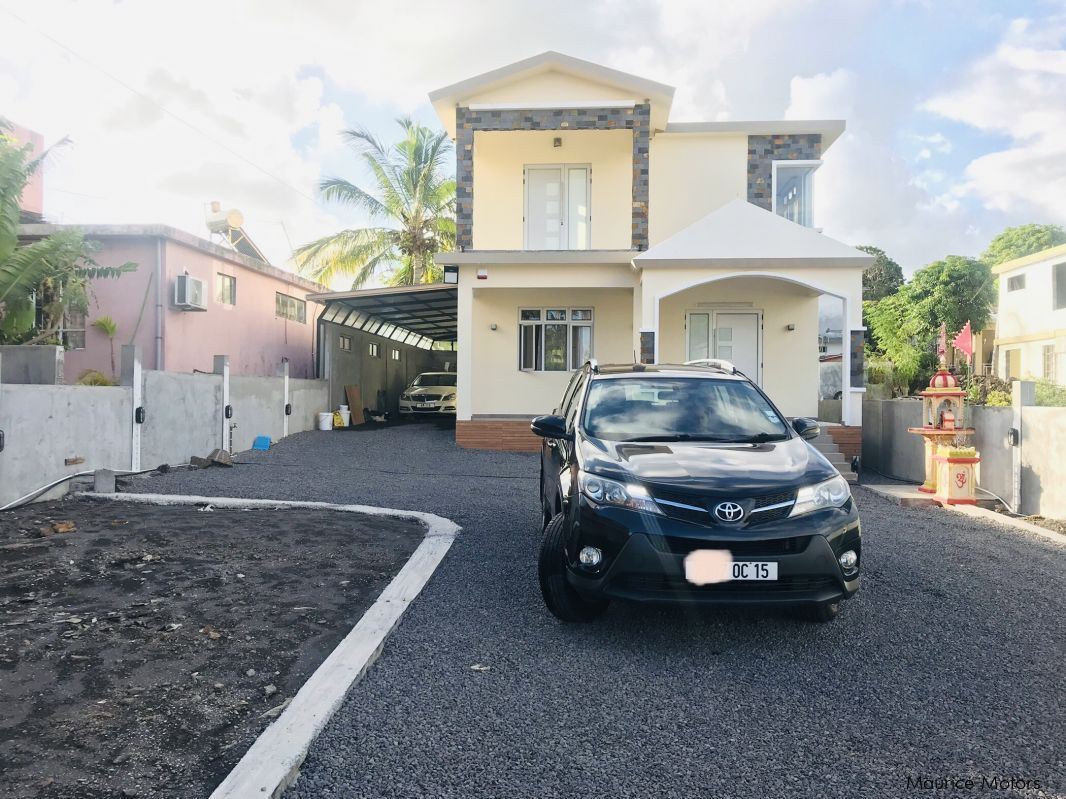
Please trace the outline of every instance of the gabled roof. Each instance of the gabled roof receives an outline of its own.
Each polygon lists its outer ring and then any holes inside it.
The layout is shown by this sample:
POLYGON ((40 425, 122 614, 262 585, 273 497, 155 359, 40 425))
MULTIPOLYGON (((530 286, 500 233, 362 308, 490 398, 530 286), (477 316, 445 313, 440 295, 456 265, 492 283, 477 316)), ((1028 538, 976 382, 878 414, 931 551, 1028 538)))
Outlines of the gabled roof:
MULTIPOLYGON (((673 87, 554 51, 547 51, 539 54, 463 80, 430 92, 429 99, 443 122, 450 135, 455 136, 454 109, 456 105, 463 105, 472 97, 546 72, 555 72, 611 87, 624 93, 636 102, 652 101, 652 128, 665 128, 674 92, 673 87)), ((562 106, 567 98, 560 98, 562 106)))
POLYGON ((874 258, 850 246, 740 199, 735 199, 637 256, 633 261, 638 267, 707 265, 749 267, 829 266, 866 267, 874 262, 874 258))

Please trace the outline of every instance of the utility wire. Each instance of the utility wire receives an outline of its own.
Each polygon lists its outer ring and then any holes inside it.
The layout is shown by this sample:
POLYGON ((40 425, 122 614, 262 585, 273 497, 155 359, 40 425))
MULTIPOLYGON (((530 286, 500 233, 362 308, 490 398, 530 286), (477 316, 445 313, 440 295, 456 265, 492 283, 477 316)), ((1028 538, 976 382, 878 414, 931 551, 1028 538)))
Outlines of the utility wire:
POLYGON ((241 153, 180 116, 171 110, 101 66, 52 36, 6 7, 0 6, 0 10, 32 30, 55 45, 112 80, 133 94, 141 98, 173 119, 263 174, 279 183, 323 210, 330 210, 317 199, 292 185, 280 177, 254 162, 241 153))

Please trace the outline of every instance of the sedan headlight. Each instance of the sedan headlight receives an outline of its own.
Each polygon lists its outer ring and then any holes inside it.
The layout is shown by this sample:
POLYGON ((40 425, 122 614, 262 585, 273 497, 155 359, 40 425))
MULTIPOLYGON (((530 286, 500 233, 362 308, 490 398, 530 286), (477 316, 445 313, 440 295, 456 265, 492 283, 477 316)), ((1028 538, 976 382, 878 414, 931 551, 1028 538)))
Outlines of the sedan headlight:
POLYGON ((632 484, 624 484, 620 482, 586 473, 580 471, 579 478, 581 491, 590 499, 599 504, 618 506, 649 513, 661 514, 659 508, 643 486, 632 484))
POLYGON ((406 401, 410 401, 411 399, 411 395, 405 391, 405 392, 401 393, 400 398, 402 400, 406 401))
POLYGON ((823 482, 800 488, 797 494, 796 501, 789 515, 793 517, 826 508, 843 506, 850 498, 850 489, 848 483, 843 477, 839 475, 823 482))
POLYGON ((454 391, 453 393, 447 394, 442 397, 442 401, 454 401, 456 397, 456 393, 454 391))

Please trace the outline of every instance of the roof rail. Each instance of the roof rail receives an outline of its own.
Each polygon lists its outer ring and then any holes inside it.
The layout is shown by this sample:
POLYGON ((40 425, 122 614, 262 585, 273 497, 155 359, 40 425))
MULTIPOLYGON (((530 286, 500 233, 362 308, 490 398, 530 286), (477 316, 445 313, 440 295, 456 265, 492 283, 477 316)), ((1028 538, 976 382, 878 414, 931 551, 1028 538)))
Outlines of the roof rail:
POLYGON ((741 374, 732 362, 723 359, 713 358, 705 358, 686 361, 684 365, 689 366, 701 366, 714 368, 734 374, 741 374))
POLYGON ((599 373, 599 366, 598 362, 595 358, 591 358, 584 364, 589 366, 592 373, 599 373))

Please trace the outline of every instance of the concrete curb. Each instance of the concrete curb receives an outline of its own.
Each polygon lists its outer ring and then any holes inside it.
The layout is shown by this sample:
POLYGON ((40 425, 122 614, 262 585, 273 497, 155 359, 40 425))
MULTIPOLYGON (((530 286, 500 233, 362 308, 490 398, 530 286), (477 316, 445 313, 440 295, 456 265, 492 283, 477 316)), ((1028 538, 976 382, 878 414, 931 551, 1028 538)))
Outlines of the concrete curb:
POLYGON ((943 508, 987 522, 1012 528, 1036 535, 1060 546, 1066 547, 1066 537, 1053 531, 1030 522, 977 506, 967 505, 951 505, 945 506, 930 497, 912 497, 902 496, 902 492, 893 485, 886 486, 863 484, 860 487, 868 490, 885 499, 905 507, 936 507, 943 508))
POLYGON ((279 797, 294 781, 310 746, 343 701, 351 688, 358 682, 381 653, 386 638, 395 628, 406 609, 427 583, 451 546, 460 529, 454 522, 433 514, 368 506, 309 502, 151 494, 107 494, 85 493, 83 497, 158 505, 208 505, 223 509, 270 508, 330 510, 413 519, 426 525, 426 536, 406 563, 356 625, 303 685, 279 718, 264 730, 225 779, 210 795, 210 799, 247 799, 251 797, 279 797))

